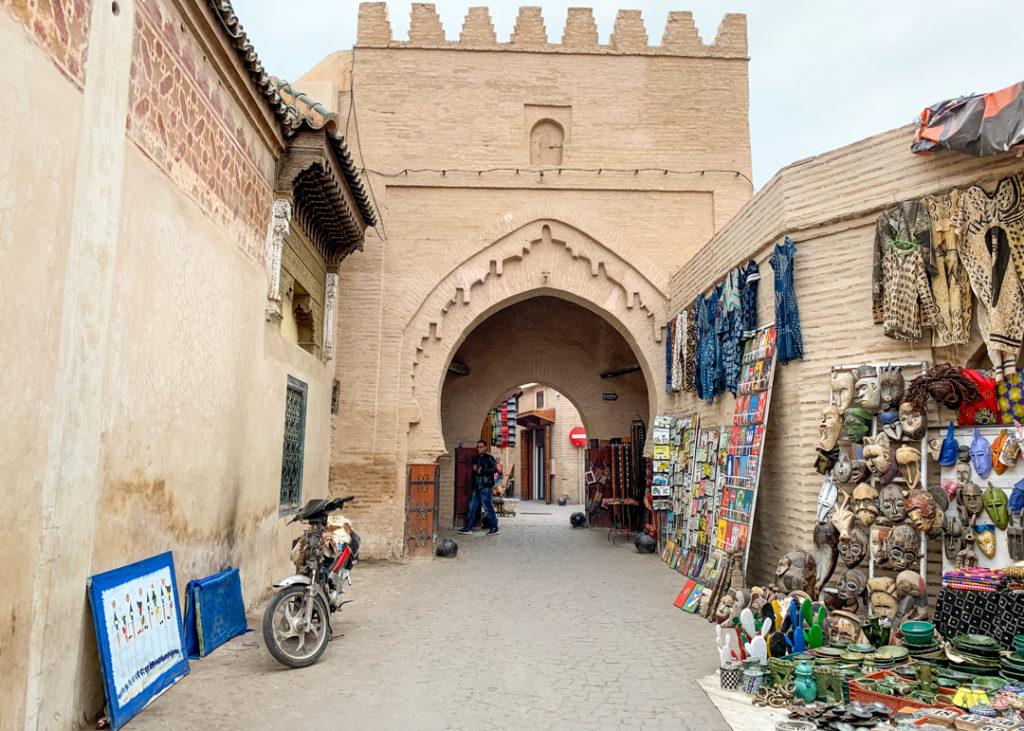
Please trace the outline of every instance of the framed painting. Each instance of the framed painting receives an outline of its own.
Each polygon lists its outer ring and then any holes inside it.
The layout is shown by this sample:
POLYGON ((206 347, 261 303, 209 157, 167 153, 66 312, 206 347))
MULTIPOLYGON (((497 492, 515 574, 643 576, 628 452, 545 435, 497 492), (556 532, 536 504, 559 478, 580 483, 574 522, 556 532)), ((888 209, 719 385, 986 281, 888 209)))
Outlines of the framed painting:
POLYGON ((89 577, 88 587, 111 725, 115 729, 120 728, 165 690, 189 672, 172 555, 167 552, 136 563, 89 577))

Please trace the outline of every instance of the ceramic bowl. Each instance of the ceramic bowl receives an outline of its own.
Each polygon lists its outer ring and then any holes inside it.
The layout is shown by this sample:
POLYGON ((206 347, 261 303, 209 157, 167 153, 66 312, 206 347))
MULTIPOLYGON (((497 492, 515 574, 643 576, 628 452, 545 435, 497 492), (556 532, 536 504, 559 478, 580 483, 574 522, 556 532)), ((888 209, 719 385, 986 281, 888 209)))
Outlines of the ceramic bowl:
POLYGON ((907 643, 913 645, 926 645, 931 643, 934 637, 934 626, 931 622, 921 621, 912 621, 901 624, 901 629, 903 636, 907 643))
POLYGON ((848 651, 852 652, 865 654, 869 653, 874 652, 875 648, 873 645, 867 644, 850 644, 847 648, 848 651))

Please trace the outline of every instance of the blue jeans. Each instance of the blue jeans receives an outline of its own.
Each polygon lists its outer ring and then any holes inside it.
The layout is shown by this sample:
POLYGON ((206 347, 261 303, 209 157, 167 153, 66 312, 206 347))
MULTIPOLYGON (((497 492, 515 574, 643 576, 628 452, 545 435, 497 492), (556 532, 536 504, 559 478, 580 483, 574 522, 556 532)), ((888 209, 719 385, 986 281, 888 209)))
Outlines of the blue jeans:
POLYGON ((496 530, 498 526, 497 520, 492 501, 492 489, 489 485, 485 487, 474 488, 468 512, 464 530, 470 530, 476 523, 480 508, 481 508, 481 503, 491 525, 491 530, 496 530))

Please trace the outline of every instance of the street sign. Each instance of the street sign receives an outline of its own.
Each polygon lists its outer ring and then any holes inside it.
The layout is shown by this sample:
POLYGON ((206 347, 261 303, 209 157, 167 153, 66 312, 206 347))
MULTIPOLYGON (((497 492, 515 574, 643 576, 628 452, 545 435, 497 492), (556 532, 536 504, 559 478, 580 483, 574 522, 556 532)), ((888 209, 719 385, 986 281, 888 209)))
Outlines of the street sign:
POLYGON ((617 393, 612 392, 612 393, 602 393, 602 399, 606 401, 614 401, 618 399, 617 393))
POLYGON ((587 441, 586 433, 583 427, 574 427, 569 433, 570 442, 575 446, 580 447, 585 445, 587 441))

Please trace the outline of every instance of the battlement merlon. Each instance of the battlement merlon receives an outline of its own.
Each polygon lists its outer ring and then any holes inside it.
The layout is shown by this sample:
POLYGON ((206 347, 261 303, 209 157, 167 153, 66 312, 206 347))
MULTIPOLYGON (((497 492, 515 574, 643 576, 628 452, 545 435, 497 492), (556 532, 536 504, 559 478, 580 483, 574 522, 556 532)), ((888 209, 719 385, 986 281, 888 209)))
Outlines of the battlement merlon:
POLYGON ((619 10, 607 45, 600 45, 592 8, 569 8, 561 43, 549 43, 541 8, 537 6, 520 7, 514 29, 508 42, 502 43, 497 40, 489 10, 485 7, 469 8, 458 40, 447 40, 444 29, 433 3, 412 3, 409 41, 394 41, 386 2, 362 2, 359 9, 356 48, 415 48, 567 53, 701 57, 747 59, 746 15, 729 13, 723 16, 713 43, 705 44, 698 33, 691 12, 675 11, 669 13, 660 46, 650 45, 641 12, 634 10, 619 10))

